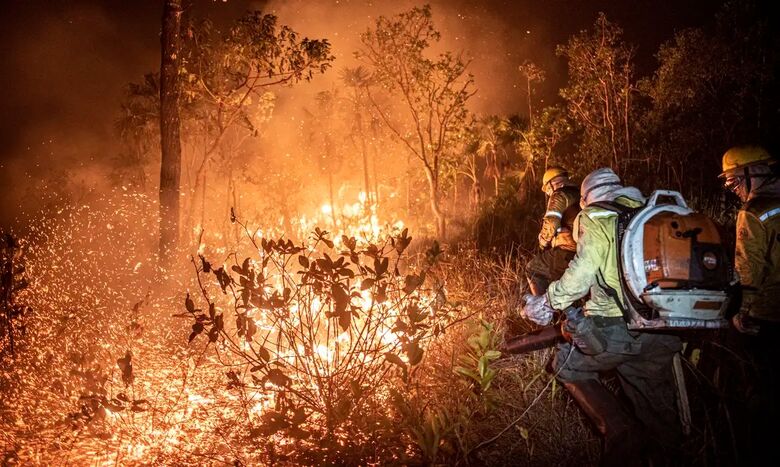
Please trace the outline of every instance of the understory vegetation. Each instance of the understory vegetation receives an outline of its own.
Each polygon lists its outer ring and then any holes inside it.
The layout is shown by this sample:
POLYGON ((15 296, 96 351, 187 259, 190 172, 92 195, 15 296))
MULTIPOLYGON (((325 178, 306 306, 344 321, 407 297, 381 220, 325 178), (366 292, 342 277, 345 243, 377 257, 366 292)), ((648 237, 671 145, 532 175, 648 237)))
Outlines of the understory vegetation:
MULTIPOLYGON (((514 250, 488 255, 466 241, 443 252, 435 240, 412 239, 408 231, 395 232, 374 243, 345 237, 334 243, 327 231, 315 230, 304 245, 281 238, 264 240, 247 228, 244 249, 218 256, 212 252, 192 253, 190 265, 161 280, 151 270, 156 260, 150 256, 118 258, 116 251, 154 251, 154 235, 136 231, 137 209, 149 209, 148 200, 124 194, 108 206, 123 206, 119 211, 75 210, 64 215, 62 224, 40 224, 33 239, 18 242, 6 236, 3 262, 14 261, 14 277, 4 276, 4 287, 11 284, 10 308, 18 311, 4 316, 3 371, 0 380, 5 462, 66 463, 174 464, 178 465, 284 463, 406 464, 577 465, 597 463, 601 443, 548 369, 552 348, 523 355, 505 355, 500 352, 507 338, 532 329, 516 315, 525 286, 522 268, 527 256, 514 250), (102 236, 87 241, 84 229, 99 228, 102 236)), ((695 466, 736 459, 743 385, 732 375, 750 376, 751 366, 736 337, 725 332, 687 338, 686 372, 693 418, 684 461, 695 466)), ((616 392, 617 379, 607 377, 616 392)))

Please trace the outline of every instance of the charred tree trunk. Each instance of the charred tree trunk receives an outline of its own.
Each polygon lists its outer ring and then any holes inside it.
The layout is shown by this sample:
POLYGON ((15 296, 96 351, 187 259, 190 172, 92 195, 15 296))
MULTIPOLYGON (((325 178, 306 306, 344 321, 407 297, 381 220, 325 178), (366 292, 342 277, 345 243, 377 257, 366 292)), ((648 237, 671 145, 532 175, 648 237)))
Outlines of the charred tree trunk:
POLYGON ((160 233, 159 252, 164 264, 169 262, 178 242, 181 168, 181 154, 179 101, 180 89, 178 77, 180 32, 182 11, 181 0, 165 0, 162 19, 161 52, 160 116, 161 156, 160 185, 160 233))

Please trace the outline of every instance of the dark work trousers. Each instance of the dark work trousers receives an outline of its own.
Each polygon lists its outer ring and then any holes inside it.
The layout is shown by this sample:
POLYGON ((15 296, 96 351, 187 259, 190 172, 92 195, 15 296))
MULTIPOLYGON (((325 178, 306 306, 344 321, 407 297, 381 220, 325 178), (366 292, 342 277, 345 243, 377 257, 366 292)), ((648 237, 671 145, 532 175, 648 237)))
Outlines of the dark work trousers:
POLYGON ((647 441, 665 449, 677 449, 682 437, 676 402, 676 390, 673 373, 673 357, 681 348, 680 339, 676 336, 653 333, 630 333, 621 318, 610 318, 592 317, 594 324, 606 342, 606 351, 596 355, 586 355, 569 343, 559 343, 554 363, 557 378, 564 383, 590 379, 599 380, 599 372, 613 370, 617 372, 624 392, 632 404, 633 410, 628 409, 644 426, 650 436, 647 441))
POLYGON ((576 252, 566 250, 559 248, 550 248, 534 256, 528 263, 526 267, 526 275, 532 295, 540 295, 546 292, 547 288, 551 282, 560 279, 576 252))

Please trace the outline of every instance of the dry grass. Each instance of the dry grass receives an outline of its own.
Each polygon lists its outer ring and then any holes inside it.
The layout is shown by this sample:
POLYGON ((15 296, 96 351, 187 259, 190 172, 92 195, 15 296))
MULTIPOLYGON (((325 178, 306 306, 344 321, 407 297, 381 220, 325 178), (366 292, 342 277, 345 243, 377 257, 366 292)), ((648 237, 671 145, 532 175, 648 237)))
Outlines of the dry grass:
MULTIPOLYGON (((491 398, 495 401, 493 410, 471 420, 472 451, 468 455, 468 461, 486 465, 590 465, 597 463, 600 442, 584 422, 578 409, 546 368, 554 350, 546 349, 523 355, 515 355, 503 358, 493 365, 499 372, 491 391, 491 398), (495 441, 488 442, 498 435, 495 441)), ((449 275, 447 282, 451 297, 456 297, 472 308, 479 310, 483 318, 495 324, 500 346, 505 337, 531 330, 531 326, 517 317, 518 307, 526 286, 523 270, 525 259, 510 252, 497 259, 477 254, 471 247, 450 255, 450 262, 445 265, 449 275)))

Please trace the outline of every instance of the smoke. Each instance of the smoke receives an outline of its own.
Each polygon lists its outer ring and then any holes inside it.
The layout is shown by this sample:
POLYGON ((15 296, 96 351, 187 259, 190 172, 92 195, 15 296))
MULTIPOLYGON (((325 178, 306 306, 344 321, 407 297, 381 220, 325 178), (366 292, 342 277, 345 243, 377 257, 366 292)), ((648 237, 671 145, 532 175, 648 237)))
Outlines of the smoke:
MULTIPOLYGON (((471 60, 470 71, 474 74, 478 91, 472 103, 472 110, 479 112, 500 113, 513 113, 524 107, 524 87, 519 87, 521 77, 516 67, 526 59, 546 61, 552 56, 552 49, 548 46, 546 51, 536 44, 535 34, 545 34, 536 26, 532 26, 530 20, 516 22, 519 7, 515 5, 503 5, 499 2, 481 2, 436 0, 431 2, 434 22, 442 37, 433 50, 463 53, 464 59, 471 60), (536 50, 544 52, 537 55, 536 50)), ((337 0, 314 2, 303 0, 275 0, 266 4, 265 11, 277 14, 282 24, 287 24, 309 37, 326 38, 331 42, 336 59, 334 66, 336 73, 330 72, 326 77, 318 77, 314 86, 327 89, 337 84, 339 69, 359 64, 352 55, 360 48, 360 35, 373 25, 377 17, 394 15, 420 5, 420 1, 406 0, 392 2, 364 0, 337 0)))
MULTIPOLYGON (((469 70, 474 76, 477 92, 469 104, 472 111, 482 114, 502 114, 523 113, 527 109, 525 87, 517 67, 526 59, 542 65, 554 63, 554 49, 537 45, 537 35, 544 35, 540 27, 530 25, 530 20, 517 21, 518 9, 517 5, 502 5, 498 2, 438 1, 431 2, 434 25, 441 34, 441 41, 431 46, 430 57, 445 51, 462 54, 463 60, 471 62, 469 70)), ((333 67, 323 75, 316 75, 310 83, 298 83, 294 87, 274 90, 277 95, 274 117, 266 130, 266 137, 258 153, 268 153, 274 160, 289 154, 298 159, 311 157, 303 141, 302 124, 307 118, 307 111, 313 110, 317 92, 337 90, 346 94, 340 74, 344 69, 361 65, 353 54, 361 48, 360 35, 374 25, 379 16, 393 16, 422 4, 416 1, 380 2, 366 0, 312 1, 298 0, 275 0, 266 4, 262 11, 278 15, 279 23, 288 25, 308 38, 326 38, 330 41, 335 59, 333 67)), ((405 176, 406 152, 385 142, 383 149, 382 176, 393 178, 397 182, 405 176)), ((341 183, 355 187, 361 187, 360 146, 347 144, 345 158, 356 165, 344 167, 339 175, 341 183)), ((298 198, 299 207, 303 212, 326 201, 327 179, 312 179, 306 194, 298 198)))
MULTIPOLYGON (((119 145, 114 126, 126 84, 141 81, 143 74, 159 69, 159 34, 161 10, 160 2, 131 2, 112 0, 101 2, 56 0, 44 2, 2 2, 0 20, 0 74, 5 82, 0 107, 0 183, 4 190, 0 213, 0 226, 10 225, 15 217, 35 209, 46 191, 60 191, 77 200, 85 200, 108 187, 119 145)), ((461 52, 470 62, 478 92, 469 103, 474 112, 493 114, 526 113, 525 84, 516 67, 528 59, 547 71, 547 80, 538 91, 539 102, 551 102, 565 75, 565 64, 555 57, 555 45, 564 42, 569 35, 590 26, 598 10, 605 10, 611 18, 633 22, 639 34, 654 34, 655 44, 644 48, 645 55, 651 55, 660 39, 669 38, 676 17, 687 13, 686 21, 702 10, 697 4, 687 9, 676 2, 579 2, 575 1, 489 0, 484 2, 435 0, 431 2, 434 21, 443 38, 435 50, 461 52)), ((257 154, 278 159, 295 158, 301 154, 301 126, 317 92, 338 86, 340 69, 357 65, 352 53, 360 47, 360 36, 379 15, 391 16, 423 3, 412 0, 386 1, 358 0, 275 0, 267 2, 244 0, 216 1, 194 0, 185 14, 212 19, 216 25, 227 26, 246 10, 257 9, 278 15, 280 24, 288 24, 305 37, 329 39, 336 57, 333 69, 309 82, 277 91, 276 110, 257 154)))
MULTIPOLYGON (((3 144, 0 150, 0 181, 5 191, 0 216, 0 224, 10 224, 14 215, 34 209, 51 190, 69 191, 76 199, 91 191, 100 191, 107 187, 105 169, 117 148, 113 131, 113 119, 124 85, 137 69, 154 67, 153 55, 157 46, 155 27, 145 27, 130 35, 132 18, 124 18, 110 6, 61 2, 38 4, 10 1, 2 17, 3 43, 7 50, 3 54, 2 74, 10 84, 9 92, 3 96, 2 112, 3 144)), ((135 14, 144 14, 149 8, 139 8, 135 14)))

